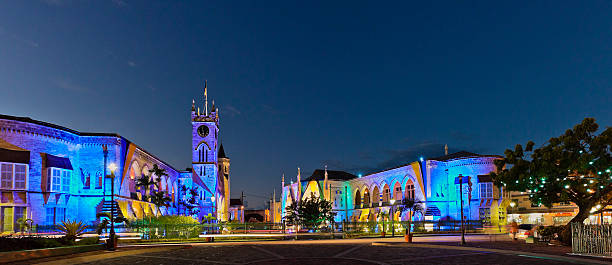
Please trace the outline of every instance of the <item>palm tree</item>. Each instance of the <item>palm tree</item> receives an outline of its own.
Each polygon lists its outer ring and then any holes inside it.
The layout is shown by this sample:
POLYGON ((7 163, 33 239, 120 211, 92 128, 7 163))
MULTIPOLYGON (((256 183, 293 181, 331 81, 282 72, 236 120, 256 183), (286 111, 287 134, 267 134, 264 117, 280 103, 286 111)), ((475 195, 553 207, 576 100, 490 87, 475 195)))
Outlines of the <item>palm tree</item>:
POLYGON ((398 210, 402 213, 406 211, 410 212, 409 213, 408 220, 408 225, 406 229, 406 233, 408 241, 408 242, 412 242, 412 237, 410 229, 411 229, 411 224, 412 218, 414 213, 421 212, 423 211, 422 203, 421 201, 417 201, 414 199, 405 198, 407 199, 402 200, 401 204, 398 208, 398 210))
MULTIPOLYGON (((105 212, 101 212, 96 214, 97 219, 98 218, 102 220, 101 221, 98 225, 97 230, 96 229, 98 235, 102 234, 102 231, 107 229, 110 223, 110 213, 105 212)), ((125 217, 121 216, 116 216, 113 221, 116 223, 127 223, 128 221, 125 217)))
POLYGON ((156 183, 150 178, 152 177, 143 174, 141 177, 136 180, 135 185, 138 187, 142 187, 143 190, 144 188, 145 194, 143 200, 148 200, 150 187, 152 185, 156 183))
POLYGON ((169 206, 169 201, 170 203, 171 199, 165 195, 165 191, 161 191, 155 192, 156 191, 152 192, 151 201, 154 205, 156 205, 159 210, 161 206, 162 207, 166 207, 169 206))
POLYGON ((157 188, 157 190, 161 190, 161 181, 162 177, 168 176, 165 169, 161 168, 158 167, 157 164, 154 164, 152 169, 149 170, 150 175, 153 176, 153 175, 157 176, 157 179, 151 181, 154 181, 157 188))

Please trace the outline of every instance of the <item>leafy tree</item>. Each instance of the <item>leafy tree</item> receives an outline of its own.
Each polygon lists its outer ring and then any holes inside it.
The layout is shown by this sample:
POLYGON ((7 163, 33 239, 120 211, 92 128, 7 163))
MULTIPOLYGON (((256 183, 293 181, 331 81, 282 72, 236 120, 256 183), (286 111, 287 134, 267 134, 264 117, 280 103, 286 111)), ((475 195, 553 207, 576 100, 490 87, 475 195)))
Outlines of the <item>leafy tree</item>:
POLYGON ((315 197, 313 193, 310 196, 299 202, 286 207, 287 213, 286 220, 291 224, 312 228, 315 232, 324 221, 332 222, 335 214, 332 211, 332 203, 329 201, 320 199, 319 197, 315 197))
MULTIPOLYGON (((574 202, 580 211, 569 223, 582 223, 590 214, 597 214, 604 210, 606 206, 612 204, 611 146, 612 140, 612 128, 608 127, 598 135, 596 135, 599 127, 593 118, 585 118, 581 123, 568 130, 561 136, 552 138, 544 145, 534 150, 535 142, 529 141, 524 148, 519 144, 512 150, 506 150, 503 159, 495 161, 499 173, 491 174, 496 185, 503 186, 508 190, 528 192, 532 203, 552 207, 553 203, 568 202, 574 202)), ((561 240, 567 243, 571 241, 571 226, 567 225, 561 236, 561 240)))
POLYGON ((399 205, 398 210, 402 213, 407 211, 409 213, 408 220, 408 225, 406 229, 406 234, 410 236, 411 232, 410 230, 411 228, 411 223, 413 215, 413 214, 418 213, 422 213, 423 209, 422 204, 423 203, 414 199, 406 198, 401 201, 400 207, 399 205))
POLYGON ((33 220, 29 218, 19 218, 17 221, 18 227, 19 225, 19 231, 23 234, 27 229, 29 233, 30 232, 33 225, 33 220))

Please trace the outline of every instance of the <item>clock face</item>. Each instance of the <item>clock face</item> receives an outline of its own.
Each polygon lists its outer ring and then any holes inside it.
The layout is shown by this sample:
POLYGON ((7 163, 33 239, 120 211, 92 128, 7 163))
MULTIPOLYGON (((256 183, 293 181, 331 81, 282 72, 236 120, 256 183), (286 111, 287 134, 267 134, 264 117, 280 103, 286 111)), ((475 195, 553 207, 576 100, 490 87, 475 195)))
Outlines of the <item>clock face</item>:
POLYGON ((198 135, 202 137, 206 137, 209 133, 209 129, 206 125, 202 125, 198 127, 197 131, 198 135))

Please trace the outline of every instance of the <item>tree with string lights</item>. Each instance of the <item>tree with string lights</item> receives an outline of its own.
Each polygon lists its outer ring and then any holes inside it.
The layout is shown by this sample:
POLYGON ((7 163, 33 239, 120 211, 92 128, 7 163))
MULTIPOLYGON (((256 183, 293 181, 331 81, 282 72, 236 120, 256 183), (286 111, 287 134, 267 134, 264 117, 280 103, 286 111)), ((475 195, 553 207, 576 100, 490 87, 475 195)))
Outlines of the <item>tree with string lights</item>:
POLYGON ((561 240, 565 243, 571 243, 571 223, 581 223, 591 215, 601 213, 608 205, 612 205, 612 161, 611 156, 612 128, 608 127, 597 135, 599 127, 594 118, 585 118, 581 123, 568 130, 561 136, 552 138, 544 145, 534 150, 535 142, 529 141, 524 148, 518 143, 513 150, 506 150, 503 159, 495 161, 498 171, 491 174, 496 185, 503 186, 505 190, 527 192, 532 203, 549 207, 556 203, 573 202, 578 208, 578 213, 564 229, 560 236, 561 240))

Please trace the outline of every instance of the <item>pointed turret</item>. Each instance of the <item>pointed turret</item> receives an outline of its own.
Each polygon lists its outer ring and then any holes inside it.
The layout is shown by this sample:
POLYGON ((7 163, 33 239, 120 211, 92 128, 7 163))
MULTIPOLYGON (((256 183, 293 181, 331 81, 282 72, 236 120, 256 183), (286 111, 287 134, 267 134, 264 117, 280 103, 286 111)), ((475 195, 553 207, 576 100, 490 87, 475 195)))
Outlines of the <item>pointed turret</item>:
POLYGON ((205 99, 204 110, 205 111, 204 114, 206 116, 208 116, 208 108, 207 91, 207 80, 205 80, 204 95, 205 99))
POLYGON ((220 144, 220 147, 218 153, 218 158, 228 158, 225 153, 224 148, 222 144, 220 144))

